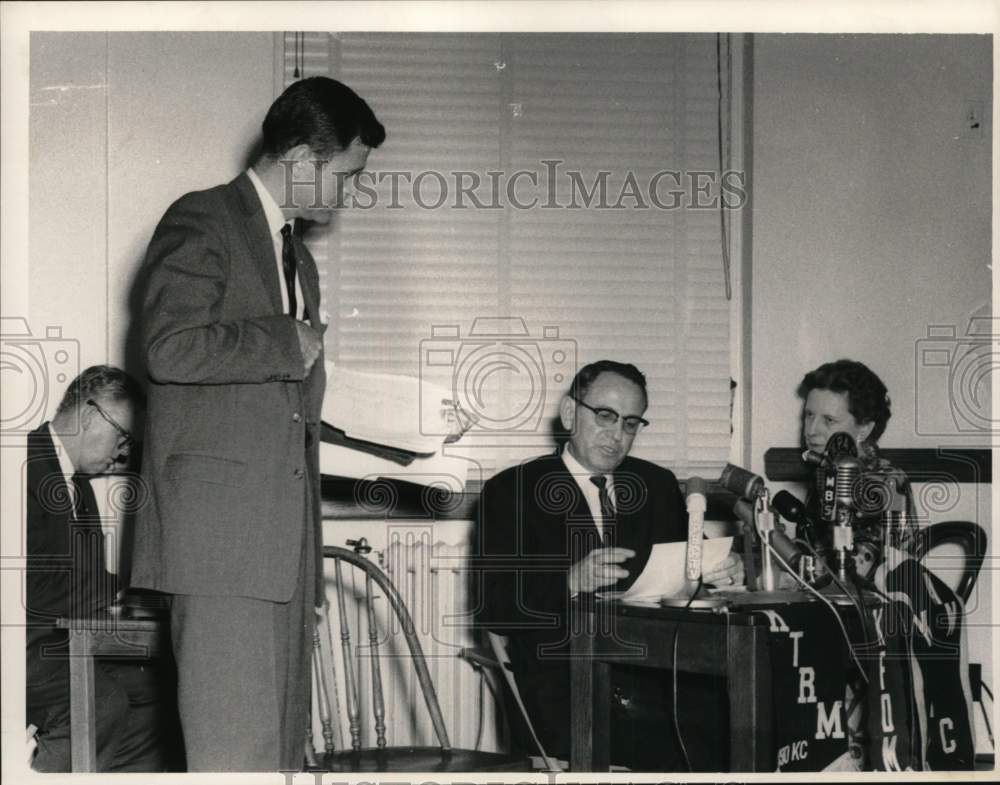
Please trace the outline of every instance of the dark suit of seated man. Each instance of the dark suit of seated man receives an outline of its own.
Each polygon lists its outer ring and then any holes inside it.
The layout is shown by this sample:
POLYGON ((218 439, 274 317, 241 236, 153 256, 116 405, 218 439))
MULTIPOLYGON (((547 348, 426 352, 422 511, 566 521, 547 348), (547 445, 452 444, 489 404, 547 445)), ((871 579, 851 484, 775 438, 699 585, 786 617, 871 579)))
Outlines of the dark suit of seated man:
MULTIPOLYGON (((642 417, 648 405, 644 374, 631 365, 602 360, 580 369, 560 406, 560 420, 570 437, 560 453, 541 457, 500 473, 485 484, 481 496, 479 581, 483 596, 477 623, 491 631, 507 637, 515 678, 538 736, 549 755, 568 758, 570 721, 568 606, 573 596, 589 603, 598 589, 627 589, 642 572, 654 543, 686 539, 687 516, 677 480, 671 471, 628 455, 638 431, 647 423, 642 417)), ((683 769, 670 718, 670 691, 663 673, 630 666, 613 670, 611 760, 636 769, 670 771, 683 769)), ((743 564, 732 554, 723 565, 705 575, 705 582, 729 585, 743 580, 743 564)), ((711 759, 703 765, 713 770, 711 759)))
MULTIPOLYGON (((71 770, 68 632, 55 626, 58 617, 84 617, 112 604, 118 592, 117 577, 106 569, 100 513, 89 477, 110 472, 130 454, 134 411, 142 396, 135 382, 121 370, 107 366, 91 366, 71 383, 53 419, 29 434, 27 474, 26 679, 27 721, 37 727, 37 751, 31 766, 37 771, 64 772, 71 770)), ((149 663, 100 660, 95 666, 95 697, 98 771, 162 771, 165 767, 163 706, 157 668, 149 663)))

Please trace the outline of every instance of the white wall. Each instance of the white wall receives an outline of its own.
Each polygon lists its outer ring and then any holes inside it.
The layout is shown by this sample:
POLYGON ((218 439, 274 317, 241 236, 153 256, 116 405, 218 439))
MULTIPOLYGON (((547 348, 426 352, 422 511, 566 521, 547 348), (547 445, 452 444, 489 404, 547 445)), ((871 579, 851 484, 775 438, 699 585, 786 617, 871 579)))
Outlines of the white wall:
MULTIPOLYGON (((58 327, 71 362, 57 367, 55 340, 48 352, 48 383, 35 390, 48 394, 40 415, 50 419, 66 386, 79 370, 101 362, 124 367, 140 379, 145 373, 126 337, 136 338, 133 319, 134 279, 154 227, 168 205, 183 193, 227 181, 245 167, 247 155, 275 93, 273 38, 271 33, 76 33, 34 33, 31 38, 29 144, 29 296, 26 310, 9 316, 25 316, 34 335, 45 337, 47 327, 58 327)), ((113 502, 113 480, 98 478, 95 487, 108 533, 118 525, 113 502)), ((116 538, 107 538, 109 568, 117 568, 116 538)))
MULTIPOLYGON (((916 352, 930 325, 954 324, 961 336, 972 313, 991 312, 991 239, 992 41, 984 36, 927 36, 757 35, 754 42, 752 373, 752 469, 761 473, 767 448, 797 446, 800 404, 794 391, 805 372, 824 362, 845 356, 865 362, 883 378, 893 399, 893 416, 881 442, 884 447, 989 446, 989 434, 961 435, 952 424, 948 386, 940 376, 932 377, 916 352), (982 101, 985 126, 977 137, 964 132, 964 107, 968 100, 982 101)), ((918 505, 929 520, 976 519, 991 533, 990 485, 916 485, 918 505)), ((971 660, 983 663, 986 681, 993 683, 989 633, 991 584, 989 567, 982 571, 972 617, 971 660)), ((989 748, 980 725, 980 751, 989 748)))
MULTIPOLYGON (((34 33, 31 38, 30 193, 30 272, 28 317, 35 334, 49 325, 61 325, 63 337, 79 342, 80 368, 96 363, 126 364, 125 337, 131 326, 130 300, 134 276, 158 218, 172 201, 187 191, 228 181, 246 165, 247 155, 275 93, 273 38, 271 33, 34 33)), ((129 357, 128 369, 141 373, 129 357)))
POLYGON ((991 41, 985 36, 859 36, 768 35, 755 37, 753 244, 753 458, 758 469, 766 447, 798 445, 795 388, 804 373, 824 361, 846 356, 866 362, 884 379, 893 397, 893 416, 883 443, 895 447, 935 447, 946 440, 917 434, 915 388, 931 409, 948 410, 947 386, 931 384, 925 368, 917 374, 914 350, 930 324, 953 324, 963 331, 971 314, 990 304, 991 129, 986 127, 978 138, 961 138, 963 105, 968 98, 984 101, 986 122, 991 116, 991 41))

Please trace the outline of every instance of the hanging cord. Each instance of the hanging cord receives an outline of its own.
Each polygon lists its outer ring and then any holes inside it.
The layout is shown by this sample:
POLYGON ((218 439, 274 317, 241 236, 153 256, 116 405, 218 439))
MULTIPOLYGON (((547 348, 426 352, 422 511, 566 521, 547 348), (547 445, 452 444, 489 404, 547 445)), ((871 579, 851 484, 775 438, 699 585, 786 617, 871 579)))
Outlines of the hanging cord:
POLYGON ((785 569, 790 574, 807 590, 820 599, 832 612, 841 630, 850 655, 858 669, 865 682, 869 683, 869 678, 855 652, 845 626, 833 604, 824 596, 807 582, 802 579, 778 553, 770 543, 766 544, 771 553, 785 569))
POLYGON ((294 32, 294 66, 293 79, 299 79, 304 70, 304 32, 294 32), (300 71, 300 64, 302 67, 300 71))
POLYGON ((484 688, 486 681, 485 675, 480 667, 473 666, 479 673, 478 710, 478 719, 476 737, 474 747, 475 750, 479 751, 482 740, 482 736, 484 727, 484 716, 485 712, 484 699, 484 688))
MULTIPOLYGON (((718 107, 717 112, 718 160, 719 164, 719 210, 724 281, 727 302, 732 299, 731 264, 729 253, 729 232, 726 209, 722 189, 722 182, 728 157, 728 145, 724 141, 724 130, 723 115, 730 90, 723 90, 723 34, 717 32, 716 37, 718 107)), ((731 54, 727 41, 726 52, 726 60, 727 88, 731 79, 731 54)), ((725 116, 729 118, 731 112, 725 111, 725 116)))
MULTIPOLYGON (((991 746, 995 750, 995 743, 990 721, 989 723, 988 713, 985 708, 984 702, 980 700, 980 707, 991 746)), ((992 704, 994 701, 993 693, 985 682, 980 677, 980 690, 986 694, 990 699, 992 704)))
MULTIPOLYGON (((688 772, 692 771, 691 763, 681 734, 678 716, 678 706, 677 659, 679 636, 681 626, 678 622, 675 627, 672 646, 672 710, 675 734, 679 743, 686 768, 688 772)), ((703 585, 703 576, 699 575, 698 584, 681 611, 687 611, 703 585)))
MULTIPOLYGON (((866 646, 868 643, 866 628, 866 618, 864 614, 863 608, 859 600, 862 588, 858 587, 858 598, 856 598, 839 579, 835 572, 831 571, 827 572, 840 590, 851 599, 854 606, 857 611, 861 625, 862 632, 866 646)), ((804 546, 809 550, 815 561, 815 564, 819 564, 821 560, 819 555, 813 546, 804 539, 796 539, 795 542, 804 546)), ((873 584, 866 588, 876 589, 873 584)))

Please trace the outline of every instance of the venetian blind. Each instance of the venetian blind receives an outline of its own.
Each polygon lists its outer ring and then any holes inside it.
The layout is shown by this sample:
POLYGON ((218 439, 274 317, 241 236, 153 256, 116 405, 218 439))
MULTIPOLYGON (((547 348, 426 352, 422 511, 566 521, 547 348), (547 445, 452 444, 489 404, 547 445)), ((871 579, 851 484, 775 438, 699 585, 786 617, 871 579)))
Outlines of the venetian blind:
POLYGON ((331 74, 367 99, 389 132, 383 148, 373 151, 353 209, 343 210, 326 238, 325 300, 331 315, 327 356, 350 368, 425 376, 445 385, 480 422, 462 441, 487 470, 551 449, 551 420, 575 370, 585 363, 604 358, 633 362, 649 380, 651 426, 637 438, 632 453, 688 474, 717 475, 728 456, 730 435, 729 309, 723 280, 718 207, 718 97, 715 35, 345 33, 308 37, 331 74))

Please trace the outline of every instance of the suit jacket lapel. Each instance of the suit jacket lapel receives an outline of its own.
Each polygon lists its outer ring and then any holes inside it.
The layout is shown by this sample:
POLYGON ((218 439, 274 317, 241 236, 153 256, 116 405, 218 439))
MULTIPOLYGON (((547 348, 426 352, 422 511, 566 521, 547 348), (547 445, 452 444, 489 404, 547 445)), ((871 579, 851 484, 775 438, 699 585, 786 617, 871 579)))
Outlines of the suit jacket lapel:
POLYGON ((589 505, 575 478, 564 464, 562 457, 557 455, 553 459, 558 462, 553 478, 560 491, 563 487, 571 489, 573 496, 571 505, 567 505, 562 513, 563 547, 574 562, 602 544, 598 529, 589 505))
POLYGON ((266 217, 255 188, 247 175, 243 173, 232 182, 245 223, 246 230, 253 258, 272 305, 275 314, 282 314, 282 300, 273 240, 270 233, 266 217))

